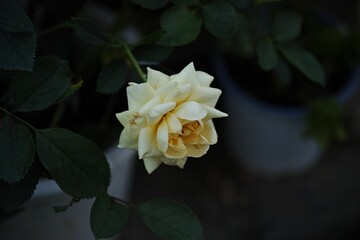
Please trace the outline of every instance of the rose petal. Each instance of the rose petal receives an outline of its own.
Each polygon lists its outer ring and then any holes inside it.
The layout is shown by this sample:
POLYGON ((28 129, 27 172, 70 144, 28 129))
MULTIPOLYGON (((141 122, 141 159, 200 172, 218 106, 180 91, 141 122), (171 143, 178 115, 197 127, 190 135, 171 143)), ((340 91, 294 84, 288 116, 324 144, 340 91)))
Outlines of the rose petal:
POLYGON ((179 118, 187 120, 200 120, 203 118, 207 115, 207 111, 205 109, 202 105, 198 103, 193 101, 188 101, 190 102, 185 102, 176 107, 172 112, 174 114, 179 118))
POLYGON ((185 84, 184 84, 176 88, 177 89, 173 91, 169 94, 168 94, 164 100, 165 102, 170 101, 174 102, 179 103, 183 102, 188 96, 190 92, 191 86, 191 84, 189 83, 185 84))
POLYGON ((168 148, 168 136, 169 138, 168 127, 166 122, 167 121, 163 119, 159 125, 157 131, 157 139, 158 147, 162 152, 166 152, 168 148))
MULTIPOLYGON (((159 98, 164 99, 170 94, 171 94, 176 91, 178 91, 177 83, 175 82, 169 82, 169 83, 164 85, 157 89, 155 94, 159 97, 159 98)), ((164 100, 165 102, 167 101, 165 100, 164 100)))
POLYGON ((137 111, 139 109, 151 99, 153 98, 155 92, 153 88, 147 83, 143 83, 141 84, 131 85, 127 87, 127 94, 128 100, 129 110, 137 111))
POLYGON ((162 162, 160 158, 150 157, 146 157, 148 158, 144 158, 144 165, 148 173, 150 174, 157 168, 158 168, 161 163, 162 162))
POLYGON ((156 140, 156 128, 152 127, 141 128, 139 135, 138 144, 138 150, 139 158, 142 159, 146 157, 150 157, 159 156, 161 155, 157 147, 156 140))
POLYGON ((183 157, 185 158, 174 159, 170 158, 163 158, 161 159, 163 163, 165 163, 167 165, 174 166, 178 166, 179 168, 183 168, 187 160, 187 157, 183 157))
POLYGON ((129 122, 133 117, 134 112, 132 111, 126 110, 128 111, 126 111, 119 113, 116 114, 116 117, 123 126, 125 127, 130 124, 129 123, 129 122))
POLYGON ((170 79, 169 76, 159 71, 154 70, 150 68, 147 68, 147 81, 153 88, 153 89, 157 90, 158 89, 164 85, 169 82, 170 79))
POLYGON ((220 118, 229 116, 227 115, 229 114, 220 111, 212 107, 205 105, 202 106, 206 109, 207 113, 207 115, 205 119, 220 118))
POLYGON ((198 158, 204 155, 209 149, 209 145, 207 144, 199 144, 195 145, 187 145, 188 155, 190 157, 194 157, 198 158))
POLYGON ((214 78, 214 77, 204 72, 200 71, 196 71, 196 76, 200 85, 205 87, 209 87, 214 78))
POLYGON ((173 81, 177 82, 180 85, 187 83, 191 83, 198 84, 197 81, 196 72, 193 64, 192 62, 186 66, 181 72, 175 75, 170 76, 170 80, 173 81))
POLYGON ((168 113, 167 113, 165 118, 167 123, 169 133, 177 133, 181 132, 182 128, 181 122, 179 120, 175 115, 170 112, 168 113))
POLYGON ((141 107, 138 111, 139 115, 142 116, 143 116, 150 112, 151 109, 155 106, 161 103, 161 101, 159 97, 155 97, 151 99, 141 107))
POLYGON ((202 133, 200 134, 201 136, 202 137, 206 139, 206 140, 199 142, 205 144, 207 143, 213 145, 211 144, 216 144, 217 142, 218 137, 212 120, 209 120, 204 123, 204 127, 202 133))
POLYGON ((152 107, 152 108, 148 114, 148 123, 149 125, 153 125, 157 123, 165 114, 175 108, 176 104, 175 102, 167 102, 165 103, 159 104, 152 107))
POLYGON ((194 90, 191 94, 188 99, 190 101, 194 101, 207 105, 214 108, 222 92, 220 89, 205 87, 198 87, 195 92, 194 90))
POLYGON ((119 141, 119 143, 118 147, 120 148, 124 148, 137 149, 137 139, 138 138, 134 137, 132 130, 131 131, 130 127, 125 127, 121 133, 119 141))

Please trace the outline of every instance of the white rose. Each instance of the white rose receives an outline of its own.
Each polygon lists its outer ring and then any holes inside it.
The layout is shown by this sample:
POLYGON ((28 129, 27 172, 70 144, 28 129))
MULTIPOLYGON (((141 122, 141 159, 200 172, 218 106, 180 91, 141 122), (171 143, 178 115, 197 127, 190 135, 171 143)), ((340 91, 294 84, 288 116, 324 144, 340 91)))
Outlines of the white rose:
POLYGON ((148 68, 147 82, 139 84, 134 83, 130 83, 127 89, 127 93, 129 110, 116 114, 116 116, 124 128, 120 136, 119 147, 124 148, 129 148, 138 150, 139 158, 144 160, 144 164, 148 173, 152 172, 162 163, 169 165, 175 165, 181 168, 186 164, 187 157, 202 157, 208 150, 210 145, 217 143, 217 135, 212 120, 214 118, 225 117, 228 115, 214 108, 222 90, 210 87, 213 77, 204 72, 196 71, 192 62, 179 73, 179 74, 168 76, 158 71, 148 68))

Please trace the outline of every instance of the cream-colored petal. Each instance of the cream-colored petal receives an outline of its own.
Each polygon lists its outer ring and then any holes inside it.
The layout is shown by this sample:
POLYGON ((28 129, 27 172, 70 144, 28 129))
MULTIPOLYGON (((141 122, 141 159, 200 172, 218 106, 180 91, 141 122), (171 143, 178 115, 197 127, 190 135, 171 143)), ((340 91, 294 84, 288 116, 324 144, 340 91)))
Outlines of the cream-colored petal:
POLYGON ((165 102, 167 101, 165 100, 169 94, 171 94, 176 91, 178 91, 178 83, 174 82, 170 82, 162 86, 156 90, 156 96, 157 96, 163 100, 165 102))
POLYGON ((144 165, 148 173, 150 174, 157 168, 158 168, 162 161, 161 160, 159 157, 146 157, 148 158, 144 158, 144 165))
POLYGON ((129 126, 129 121, 134 118, 133 117, 134 112, 132 111, 126 110, 128 111, 126 111, 119 113, 116 114, 116 117, 123 126, 126 127, 128 124, 129 126))
POLYGON ((196 71, 196 75, 199 83, 200 83, 200 85, 205 87, 209 87, 214 78, 214 77, 204 72, 200 71, 196 71))
POLYGON ((205 144, 197 144, 193 145, 187 145, 188 155, 190 157, 194 157, 198 158, 204 155, 209 149, 209 145, 205 144))
POLYGON ((168 113, 167 113, 165 117, 167 124, 169 133, 177 133, 181 132, 182 128, 182 125, 178 118, 173 114, 170 112, 168 113))
POLYGON ((124 148, 137 149, 137 139, 133 134, 132 129, 131 131, 130 127, 125 127, 121 133, 120 136, 118 147, 120 148, 124 148))
POLYGON ((187 154, 186 146, 184 144, 182 140, 178 137, 174 137, 170 139, 168 148, 166 152, 164 152, 164 155, 168 158, 182 158, 186 156, 187 154))
POLYGON ((169 76, 159 71, 154 70, 150 68, 147 68, 147 81, 153 88, 153 89, 157 90, 158 89, 169 82, 170 79, 169 76))
POLYGON ((182 158, 177 159, 171 158, 163 158, 161 159, 163 163, 165 163, 167 165, 174 166, 178 166, 179 168, 183 168, 187 160, 187 157, 182 158))
POLYGON ((190 102, 185 102, 176 107, 172 112, 174 114, 179 118, 187 120, 200 120, 204 118, 207 114, 207 112, 205 108, 200 104, 196 102, 192 101, 188 101, 190 102))
POLYGON ((192 92, 188 99, 190 101, 194 101, 207 105, 214 108, 222 92, 221 90, 216 88, 203 87, 199 87, 194 91, 192 92))
POLYGON ((175 102, 168 102, 160 104, 159 104, 152 107, 152 108, 148 114, 148 124, 151 125, 158 123, 162 117, 164 117, 165 114, 175 108, 176 104, 175 102))
POLYGON ((207 113, 207 115, 205 119, 208 120, 206 119, 218 118, 227 117, 228 115, 229 114, 220 111, 212 107, 205 105, 202 106, 206 109, 207 113))
POLYGON ((165 119, 163 119, 159 125, 157 131, 157 137, 156 135, 158 147, 162 152, 166 152, 168 148, 168 144, 169 136, 168 127, 165 119))
POLYGON ((142 84, 131 85, 127 87, 127 94, 128 100, 129 110, 137 111, 150 100, 153 98, 155 91, 148 83, 140 83, 142 84))
POLYGON ((149 113, 153 107, 161 103, 161 101, 159 97, 155 97, 151 99, 142 106, 138 111, 138 112, 140 116, 143 116, 149 113))
POLYGON ((204 127, 203 130, 200 135, 202 136, 200 137, 207 139, 203 141, 199 141, 201 142, 199 143, 210 144, 212 145, 217 143, 218 137, 217 133, 215 129, 215 127, 212 120, 209 120, 204 123, 204 127))
POLYGON ((183 84, 183 85, 176 88, 176 90, 169 93, 164 100, 166 102, 170 101, 178 103, 178 104, 184 101, 188 96, 190 92, 191 86, 191 84, 189 83, 185 84, 183 84))
POLYGON ((146 157, 151 157, 157 156, 161 155, 157 147, 156 140, 156 128, 152 127, 141 128, 139 135, 138 144, 138 150, 139 158, 142 159, 146 157))
POLYGON ((192 62, 186 66, 181 72, 175 75, 170 76, 170 80, 179 83, 179 85, 181 85, 187 83, 197 83, 198 80, 197 79, 196 72, 193 64, 192 62))

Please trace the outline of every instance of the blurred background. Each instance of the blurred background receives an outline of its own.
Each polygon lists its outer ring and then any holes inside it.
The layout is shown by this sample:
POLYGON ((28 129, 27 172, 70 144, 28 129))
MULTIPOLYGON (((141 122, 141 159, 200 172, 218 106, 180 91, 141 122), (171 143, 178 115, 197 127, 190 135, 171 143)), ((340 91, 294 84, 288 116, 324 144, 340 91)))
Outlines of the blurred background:
MULTIPOLYGON (((149 176, 140 160, 134 160, 136 164, 131 173, 131 181, 127 198, 134 203, 143 202, 151 198, 170 198, 187 204, 198 217, 203 226, 205 239, 253 240, 287 240, 360 239, 360 87, 360 78, 358 69, 360 46, 359 28, 360 12, 360 2, 355 0, 339 1, 289 1, 271 4, 271 10, 288 9, 302 14, 302 32, 298 41, 313 53, 324 67, 328 85, 324 88, 308 80, 297 70, 290 70, 291 77, 280 79, 289 73, 264 71, 258 65, 256 58, 256 47, 252 46, 252 25, 242 28, 246 22, 239 23, 238 34, 229 39, 223 40, 215 38, 203 28, 198 38, 190 44, 172 49, 162 48, 158 50, 156 60, 139 52, 140 63, 169 74, 177 73, 190 62, 194 62, 195 68, 216 77, 212 86, 222 89, 223 93, 217 108, 230 114, 228 118, 214 120, 219 137, 218 144, 211 147, 208 153, 202 158, 189 160, 183 170, 163 165, 149 176), (287 136, 288 131, 275 128, 284 125, 297 131, 287 136), (260 119, 266 121, 252 131, 249 127, 260 119), (328 96, 334 97, 336 104, 329 100, 328 96), (299 142, 301 146, 284 144, 299 142), (272 116, 273 120, 266 120, 265 116, 272 116), (280 149, 279 156, 272 152, 280 149), (259 154, 260 161, 254 163, 259 154), (285 114, 285 120, 278 120, 285 114), (275 115, 269 111, 275 109, 275 115), (306 160, 301 160, 304 154, 306 160)), ((65 114, 56 125, 77 131, 91 139, 105 149, 117 141, 121 128, 113 115, 127 108, 125 89, 111 95, 95 93, 97 76, 102 66, 123 54, 112 49, 96 48, 80 41, 71 30, 65 28, 38 38, 37 55, 55 55, 68 60, 72 71, 84 79, 83 88, 65 103, 65 114)), ((159 28, 159 17, 166 8, 158 10, 146 10, 129 1, 99 0, 66 0, 60 1, 28 0, 22 2, 37 31, 41 32, 76 15, 93 21, 105 30, 115 33, 127 42, 136 42, 153 29, 159 28)), ((160 239, 143 225, 140 218, 132 214, 128 225, 118 239, 160 239)), ((56 107, 44 111, 31 113, 23 117, 38 127, 46 127, 56 107)), ((228 0, 240 13, 244 12, 249 1, 228 0)), ((128 72, 128 81, 139 81, 131 68, 128 72)), ((199 1, 205 4, 210 1, 199 1)))

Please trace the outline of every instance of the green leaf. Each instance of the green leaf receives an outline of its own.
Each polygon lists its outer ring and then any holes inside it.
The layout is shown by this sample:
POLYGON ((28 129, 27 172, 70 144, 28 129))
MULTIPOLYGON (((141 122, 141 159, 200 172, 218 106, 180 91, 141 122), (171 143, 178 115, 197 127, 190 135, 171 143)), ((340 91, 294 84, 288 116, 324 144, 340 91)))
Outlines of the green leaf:
POLYGON ((173 48, 161 46, 145 45, 136 48, 133 53, 136 59, 140 62, 159 62, 164 60, 170 56, 173 50, 173 48))
POLYGON ((160 23, 161 27, 165 32, 163 36, 157 41, 158 44, 172 47, 184 45, 189 43, 195 40, 198 36, 200 32, 202 22, 200 18, 186 8, 184 7, 174 7, 164 12, 160 19, 160 23))
POLYGON ((100 93, 107 94, 115 93, 116 92, 122 88, 126 82, 127 78, 127 69, 125 61, 117 59, 104 66, 99 74, 97 81, 96 91, 100 93))
POLYGON ((72 95, 81 88, 83 84, 83 80, 81 79, 79 80, 75 83, 71 84, 62 96, 58 99, 57 100, 55 103, 58 103, 66 99, 70 96, 72 95))
POLYGON ((190 209, 186 206, 180 203, 171 200, 163 199, 154 199, 139 205, 136 209, 138 214, 143 218, 144 222, 148 228, 158 235, 164 239, 179 240, 197 240, 204 239, 201 225, 196 217, 190 209))
POLYGON ((274 27, 273 36, 276 41, 280 41, 282 42, 291 40, 295 38, 299 35, 301 31, 302 19, 301 15, 298 14, 294 12, 287 11, 283 12, 282 12, 276 16, 274 23, 274 27))
POLYGON ((277 65, 278 61, 278 59, 277 54, 272 42, 268 37, 264 37, 257 45, 256 51, 257 53, 258 59, 258 63, 262 69, 268 71, 272 69, 277 65))
POLYGON ((237 30, 238 26, 238 20, 237 13, 234 7, 230 4, 226 2, 213 2, 208 4, 203 7, 204 22, 206 27, 210 33, 217 37, 222 38, 228 38, 235 34, 237 30))
POLYGON ((254 0, 256 4, 261 4, 275 2, 284 1, 282 0, 254 0))
POLYGON ((299 47, 291 47, 279 46, 280 51, 284 54, 285 58, 295 67, 299 70, 307 77, 314 82, 323 86, 325 85, 325 74, 323 69, 321 65, 315 57, 309 52, 299 47))
POLYGON ((116 202, 107 195, 103 195, 98 197, 97 197, 91 209, 90 222, 91 227, 92 231, 96 238, 109 238, 114 236, 121 232, 128 220, 129 212, 128 208, 116 202))
POLYGON ((150 0, 152 1, 146 0, 132 0, 132 2, 139 5, 144 8, 151 9, 158 9, 164 6, 165 6, 168 1, 169 0, 150 0))
POLYGON ((49 128, 51 129, 39 130, 36 133, 36 142, 39 158, 45 167, 51 174, 61 189, 66 193, 74 197, 84 198, 97 196, 105 192, 110 180, 110 172, 109 165, 102 151, 91 141, 75 133, 65 129, 55 128, 49 128))
POLYGON ((48 56, 37 59, 35 65, 34 73, 29 73, 25 72, 19 73, 13 81, 10 87, 10 99, 11 99, 14 111, 28 112, 29 111, 45 109, 54 103, 63 95, 70 85, 71 74, 66 61, 53 57, 48 56))
POLYGON ((71 21, 71 25, 78 37, 85 42, 94 45, 103 45, 107 43, 108 39, 105 33, 93 23, 87 20, 79 18, 72 18, 71 21))
POLYGON ((28 171, 34 159, 35 154, 35 150, 34 145, 30 131, 25 127, 21 124, 9 117, 1 118, 0 120, 0 178, 10 183, 15 183, 22 179, 28 171))
POLYGON ((253 0, 226 0, 234 6, 239 9, 246 9, 248 7, 252 4, 253 0))
POLYGON ((41 173, 39 164, 35 163, 31 167, 28 172, 22 180, 14 184, 10 184, 2 181, 0 181, 0 208, 8 212, 12 211, 19 207, 26 201, 30 199, 35 189, 39 179, 41 173))
POLYGON ((0 55, 0 68, 10 70, 19 70, 32 71, 34 63, 35 49, 36 42, 34 28, 30 20, 26 15, 22 8, 14 1, 0 1, 0 44, 1 48, 0 55))

